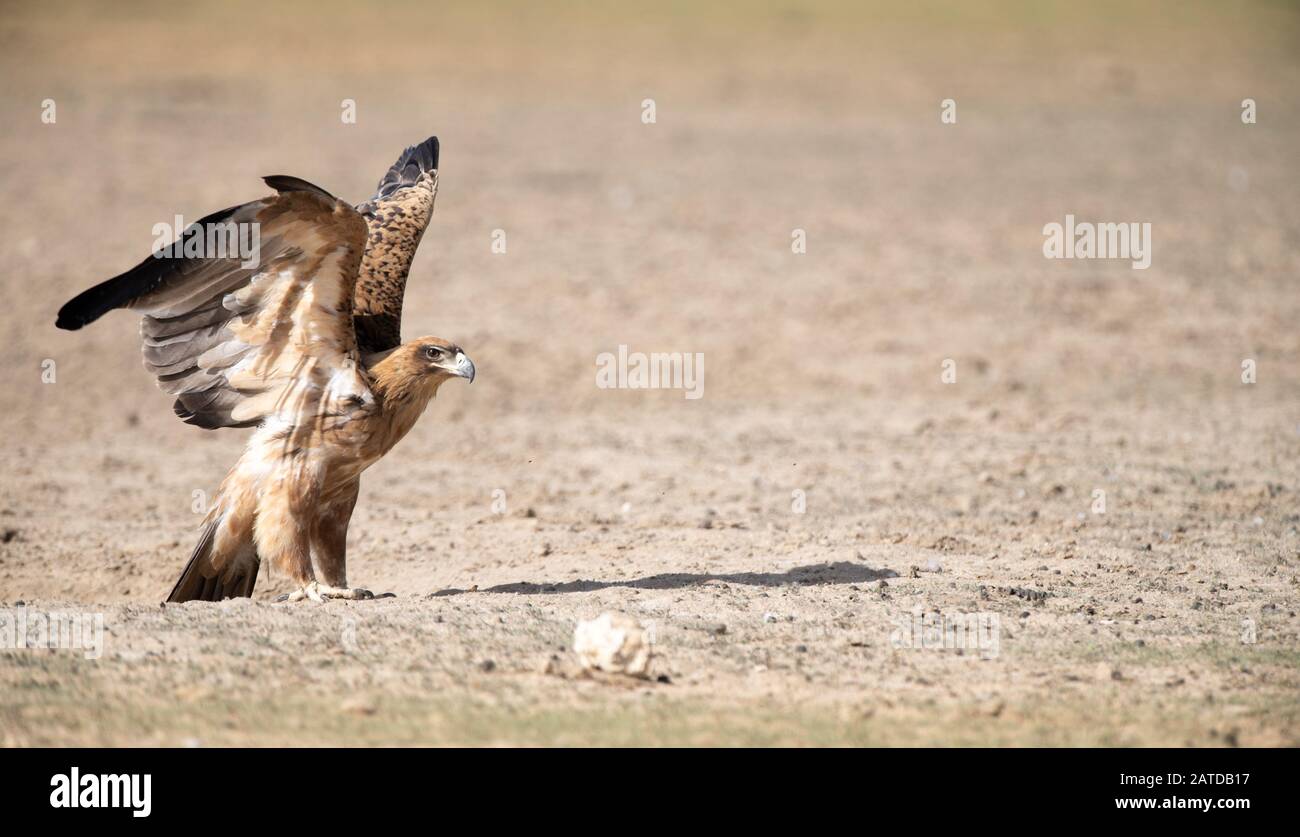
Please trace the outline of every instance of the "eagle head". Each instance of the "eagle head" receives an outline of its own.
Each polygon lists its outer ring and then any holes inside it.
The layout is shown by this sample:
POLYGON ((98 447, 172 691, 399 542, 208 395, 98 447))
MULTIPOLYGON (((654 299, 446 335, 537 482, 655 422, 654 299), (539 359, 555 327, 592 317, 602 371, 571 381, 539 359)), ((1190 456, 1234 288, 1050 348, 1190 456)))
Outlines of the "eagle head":
POLYGON ((431 336, 412 341, 413 356, 411 360, 412 371, 419 370, 424 376, 432 376, 440 383, 452 377, 461 377, 472 383, 475 376, 475 366, 458 345, 439 338, 431 336))
POLYGON ((368 364, 376 394, 385 402, 391 404, 405 404, 424 403, 436 393, 441 384, 455 377, 460 377, 472 382, 476 371, 473 363, 456 344, 436 337, 429 336, 406 342, 397 348, 377 357, 368 364))

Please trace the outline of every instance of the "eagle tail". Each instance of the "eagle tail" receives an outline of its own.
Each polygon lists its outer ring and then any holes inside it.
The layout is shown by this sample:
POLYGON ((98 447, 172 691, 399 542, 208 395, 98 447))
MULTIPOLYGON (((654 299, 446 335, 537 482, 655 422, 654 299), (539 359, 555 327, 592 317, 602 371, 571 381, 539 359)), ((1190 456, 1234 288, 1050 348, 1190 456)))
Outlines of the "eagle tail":
POLYGON ((222 519, 221 515, 214 515, 205 526, 200 539, 166 601, 170 603, 178 603, 196 600, 214 602, 230 598, 251 597, 257 578, 260 561, 254 554, 252 562, 243 562, 226 572, 219 571, 212 563, 215 532, 222 519))

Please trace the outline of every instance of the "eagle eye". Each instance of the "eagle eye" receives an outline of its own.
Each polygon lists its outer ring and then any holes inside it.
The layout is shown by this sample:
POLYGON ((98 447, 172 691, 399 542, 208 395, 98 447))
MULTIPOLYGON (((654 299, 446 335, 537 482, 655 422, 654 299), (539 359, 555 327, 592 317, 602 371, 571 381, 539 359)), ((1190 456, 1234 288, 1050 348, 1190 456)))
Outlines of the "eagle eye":
POLYGON ((424 352, 427 357, 432 360, 438 359, 441 354, 441 350, 439 348, 432 346, 426 346, 424 352))

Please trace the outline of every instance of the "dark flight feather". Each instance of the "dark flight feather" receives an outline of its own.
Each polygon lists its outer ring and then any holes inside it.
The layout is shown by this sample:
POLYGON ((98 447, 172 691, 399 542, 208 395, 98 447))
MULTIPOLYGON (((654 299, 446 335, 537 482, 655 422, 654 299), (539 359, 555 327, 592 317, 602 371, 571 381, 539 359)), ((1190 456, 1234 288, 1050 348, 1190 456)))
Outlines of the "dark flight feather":
POLYGON ((263 176, 264 182, 281 194, 296 191, 302 191, 314 193, 331 201, 337 200, 334 196, 322 188, 300 178, 286 175, 263 176))
MULTIPOLYGON (((56 322, 58 329, 77 330, 96 320, 108 311, 129 306, 133 301, 156 290, 166 277, 177 272, 186 261, 183 257, 152 255, 131 270, 100 283, 77 295, 59 310, 56 322)), ((241 206, 235 206, 208 215, 186 229, 180 240, 196 228, 206 229, 209 224, 226 222, 241 206)))
POLYGON ((398 190, 415 185, 422 173, 437 170, 440 150, 438 137, 434 136, 429 138, 421 144, 407 148, 380 181, 375 194, 368 203, 373 203, 392 196, 398 190))

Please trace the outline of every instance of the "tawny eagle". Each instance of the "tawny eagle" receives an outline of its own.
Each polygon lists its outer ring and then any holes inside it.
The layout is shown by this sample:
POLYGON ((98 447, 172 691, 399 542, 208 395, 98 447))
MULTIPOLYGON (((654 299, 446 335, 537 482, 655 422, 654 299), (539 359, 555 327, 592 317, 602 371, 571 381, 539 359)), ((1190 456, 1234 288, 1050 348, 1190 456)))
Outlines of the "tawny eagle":
POLYGON ((365 599, 373 594, 346 583, 345 538, 359 489, 359 476, 408 433, 442 383, 457 375, 472 382, 476 367, 456 344, 431 336, 403 343, 399 335, 402 304, 410 263, 432 215, 438 182, 439 142, 434 137, 406 150, 383 177, 373 198, 355 207, 304 180, 283 175, 263 178, 277 194, 209 215, 184 231, 184 242, 216 225, 255 225, 256 254, 199 252, 203 247, 162 248, 134 268, 75 297, 59 310, 56 326, 75 331, 116 307, 140 311, 145 366, 175 399, 176 415, 202 428, 257 427, 243 455, 224 480, 203 525, 202 536, 167 601, 218 600, 252 594, 263 559, 297 585, 289 600, 365 599))

